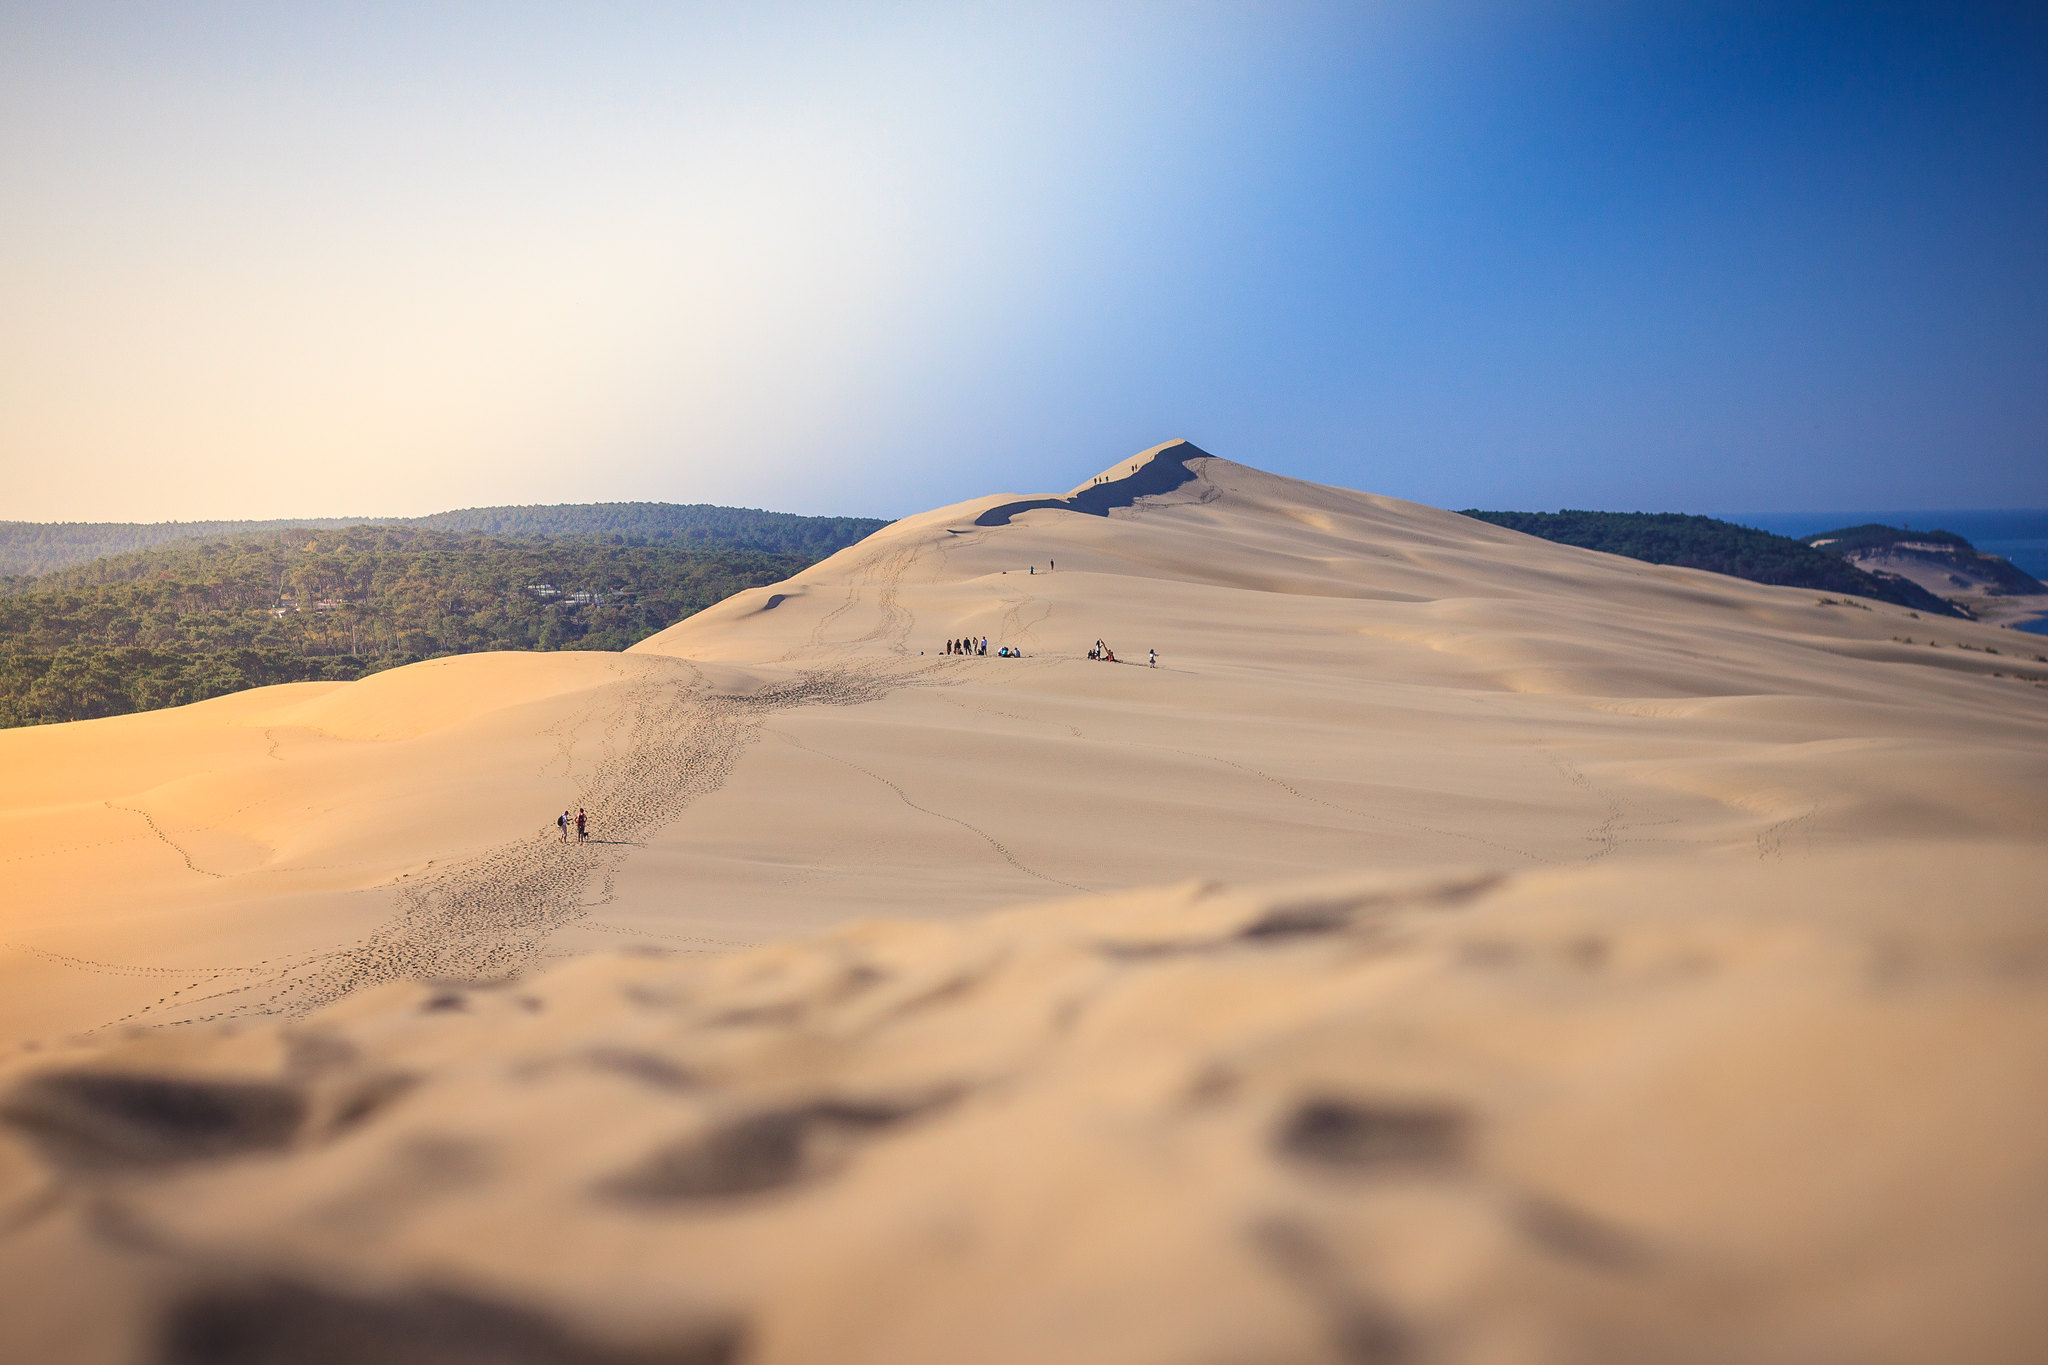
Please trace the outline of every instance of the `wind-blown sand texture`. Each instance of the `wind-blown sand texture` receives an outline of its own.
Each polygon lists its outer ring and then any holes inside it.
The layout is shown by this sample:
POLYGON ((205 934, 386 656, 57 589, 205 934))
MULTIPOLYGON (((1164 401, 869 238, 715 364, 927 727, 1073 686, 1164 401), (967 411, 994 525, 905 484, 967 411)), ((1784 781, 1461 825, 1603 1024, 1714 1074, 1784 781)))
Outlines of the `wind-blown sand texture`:
POLYGON ((1169 442, 1054 500, 997 495, 907 519, 794 578, 705 611, 625 655, 470 655, 344 684, 270 688, 170 712, 0 734, 0 850, 10 885, 0 975, 0 1356, 67 1361, 1004 1361, 2037 1360, 2047 1342, 2048 1132, 2048 670, 2009 632, 1560 547, 1429 508, 1275 477, 1169 442), (563 847, 551 818, 582 805, 597 837, 563 847), (943 654, 963 635, 990 638, 990 658, 943 654))

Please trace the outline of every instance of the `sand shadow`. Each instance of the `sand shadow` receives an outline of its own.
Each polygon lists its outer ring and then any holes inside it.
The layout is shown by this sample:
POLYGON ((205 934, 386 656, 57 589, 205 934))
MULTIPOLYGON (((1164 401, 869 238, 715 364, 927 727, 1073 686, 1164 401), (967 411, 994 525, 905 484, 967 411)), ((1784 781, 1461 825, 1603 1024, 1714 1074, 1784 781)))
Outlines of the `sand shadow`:
POLYGON ((1138 498, 1172 491, 1195 478, 1195 472, 1186 465, 1189 460, 1209 457, 1208 453, 1184 440, 1158 453, 1127 477, 1091 486, 1070 497, 1032 499, 1003 504, 985 511, 972 523, 979 528, 1007 525, 1015 514, 1043 508, 1071 511, 1105 517, 1110 509, 1132 506, 1138 498))

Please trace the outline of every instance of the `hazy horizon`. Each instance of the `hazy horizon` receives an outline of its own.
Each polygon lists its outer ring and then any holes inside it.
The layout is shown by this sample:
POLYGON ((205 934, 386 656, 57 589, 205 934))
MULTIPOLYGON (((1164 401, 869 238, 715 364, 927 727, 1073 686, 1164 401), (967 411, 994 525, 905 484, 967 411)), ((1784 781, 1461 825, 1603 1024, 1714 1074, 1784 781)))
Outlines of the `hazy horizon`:
MULTIPOLYGON (((1813 522, 1813 531, 1866 522, 1882 522, 1917 529, 1934 529, 1933 518, 2018 518, 2048 520, 2048 507, 1908 508, 1853 510, 1796 509, 1772 512, 1672 506, 1610 507, 1563 503, 1538 507, 1491 507, 1453 500, 1437 505, 1449 510, 1553 511, 1576 510, 1700 515, 1795 536, 1812 532, 1778 529, 1813 522)), ((455 507, 437 507, 414 513, 342 513, 315 511, 260 517, 197 516, 143 520, 132 518, 0 518, 0 522, 29 525, 123 524, 144 525, 304 522, 361 523, 415 520, 442 514, 498 508, 647 504, 690 505, 674 499, 629 497, 578 502, 478 503, 455 507)), ((907 508, 892 514, 750 505, 741 509, 810 517, 843 517, 896 520, 931 508, 907 508)), ((1001 489, 989 493, 1055 491, 1050 489, 1001 489)), ((742 506, 738 504, 702 504, 697 505, 742 506)))
POLYGON ((159 11, 24 3, 0 16, 0 520, 281 519, 349 505, 403 517, 468 506, 643 500, 889 517, 986 493, 1052 490, 1173 435, 1258 468, 1440 505, 1514 507, 2048 506, 2048 16, 2024 6, 1570 6, 1374 6, 880 7, 351 7, 194 5, 159 11))

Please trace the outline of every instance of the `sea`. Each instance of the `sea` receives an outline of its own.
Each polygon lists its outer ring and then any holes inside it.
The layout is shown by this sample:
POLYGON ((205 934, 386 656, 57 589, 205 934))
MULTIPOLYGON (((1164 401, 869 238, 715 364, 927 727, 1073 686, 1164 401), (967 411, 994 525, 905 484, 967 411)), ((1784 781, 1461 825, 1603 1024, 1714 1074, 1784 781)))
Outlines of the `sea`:
MULTIPOLYGON (((1946 530, 1968 539, 1980 552, 2001 556, 2035 577, 2048 583, 2048 509, 2024 510, 1945 510, 1837 511, 1778 513, 1713 513, 1721 519, 1796 538, 1830 530, 1874 523, 1921 531, 1946 530)), ((2031 633, 2048 635, 2048 614, 2012 627, 2031 633)))

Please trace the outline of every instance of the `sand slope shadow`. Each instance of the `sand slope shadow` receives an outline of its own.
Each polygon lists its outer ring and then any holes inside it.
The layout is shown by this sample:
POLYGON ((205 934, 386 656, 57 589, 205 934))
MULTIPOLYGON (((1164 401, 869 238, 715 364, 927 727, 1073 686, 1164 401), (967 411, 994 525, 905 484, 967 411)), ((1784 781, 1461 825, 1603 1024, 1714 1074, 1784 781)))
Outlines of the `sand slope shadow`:
POLYGON ((1111 509, 1132 506, 1138 498, 1169 492, 1196 478, 1186 462, 1198 458, 1211 458, 1207 452, 1184 440, 1165 448, 1126 477, 1093 485, 1070 497, 1030 499, 1003 504, 982 512, 973 523, 979 528, 1007 525, 1015 515, 1042 508, 1072 511, 1104 517, 1111 509))

